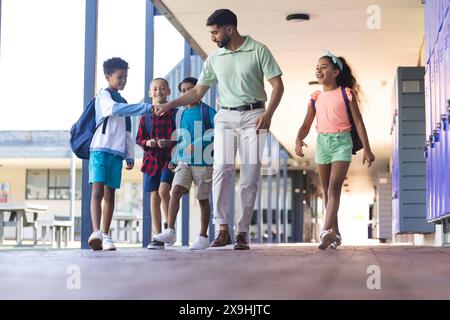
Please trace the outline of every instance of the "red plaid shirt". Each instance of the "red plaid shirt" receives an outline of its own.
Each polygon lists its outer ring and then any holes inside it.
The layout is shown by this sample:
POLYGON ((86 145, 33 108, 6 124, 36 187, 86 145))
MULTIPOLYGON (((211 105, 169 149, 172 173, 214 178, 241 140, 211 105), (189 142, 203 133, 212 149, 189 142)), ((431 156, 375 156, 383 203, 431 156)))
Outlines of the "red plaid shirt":
POLYGON ((141 117, 136 140, 136 143, 143 148, 144 153, 141 171, 151 176, 154 176, 164 168, 167 168, 168 164, 171 159, 171 154, 173 146, 161 149, 158 145, 154 148, 151 148, 146 145, 147 140, 154 139, 171 139, 172 133, 175 129, 175 124, 173 118, 173 110, 168 111, 164 115, 160 116, 155 115, 152 108, 151 114, 144 115, 141 117), (145 124, 146 116, 151 116, 150 120, 151 126, 151 133, 148 132, 145 124))

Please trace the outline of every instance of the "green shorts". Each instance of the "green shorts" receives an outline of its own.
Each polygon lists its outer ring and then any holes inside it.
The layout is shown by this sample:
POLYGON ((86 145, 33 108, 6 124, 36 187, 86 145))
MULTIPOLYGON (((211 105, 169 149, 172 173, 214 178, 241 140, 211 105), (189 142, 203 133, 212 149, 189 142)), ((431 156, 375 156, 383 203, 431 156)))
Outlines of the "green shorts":
POLYGON ((318 164, 329 164, 336 161, 346 161, 351 162, 353 144, 350 132, 343 132, 341 133, 318 133, 317 139, 315 161, 318 164))

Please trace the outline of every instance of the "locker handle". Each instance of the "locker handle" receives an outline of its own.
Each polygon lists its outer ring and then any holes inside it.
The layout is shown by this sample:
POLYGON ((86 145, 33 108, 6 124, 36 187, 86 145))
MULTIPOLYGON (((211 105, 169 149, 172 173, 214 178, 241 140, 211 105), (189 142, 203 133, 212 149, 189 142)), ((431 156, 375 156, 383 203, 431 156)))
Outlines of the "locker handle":
POLYGON ((430 145, 426 144, 424 148, 424 158, 428 158, 428 146, 430 145))
POLYGON ((438 128, 434 130, 433 131, 434 137, 434 141, 436 142, 440 142, 440 123, 438 123, 436 127, 438 128))
POLYGON ((444 131, 447 131, 448 129, 448 115, 443 114, 442 116, 441 114, 442 127, 444 131))
POLYGON ((434 137, 433 134, 431 135, 429 135, 430 147, 433 148, 434 148, 434 139, 433 141, 434 137))
POLYGON ((392 198, 393 200, 398 199, 398 193, 396 190, 392 196, 392 198))

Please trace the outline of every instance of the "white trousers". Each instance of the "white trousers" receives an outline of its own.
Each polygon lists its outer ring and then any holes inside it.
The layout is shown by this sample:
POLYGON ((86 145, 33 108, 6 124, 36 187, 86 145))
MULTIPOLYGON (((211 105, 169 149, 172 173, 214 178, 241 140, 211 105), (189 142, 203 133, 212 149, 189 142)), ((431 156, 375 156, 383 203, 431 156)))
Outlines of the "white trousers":
POLYGON ((260 109, 245 111, 230 111, 222 109, 216 114, 214 121, 215 125, 214 134, 214 160, 213 183, 213 198, 214 222, 216 225, 225 224, 229 224, 230 200, 230 191, 233 174, 235 170, 235 161, 237 150, 239 150, 240 166, 240 185, 239 189, 240 205, 238 208, 237 232, 249 232, 253 212, 254 208, 261 168, 261 160, 264 149, 265 141, 267 137, 267 132, 260 130, 259 134, 256 133, 256 120, 264 113, 265 109, 260 107, 260 109))

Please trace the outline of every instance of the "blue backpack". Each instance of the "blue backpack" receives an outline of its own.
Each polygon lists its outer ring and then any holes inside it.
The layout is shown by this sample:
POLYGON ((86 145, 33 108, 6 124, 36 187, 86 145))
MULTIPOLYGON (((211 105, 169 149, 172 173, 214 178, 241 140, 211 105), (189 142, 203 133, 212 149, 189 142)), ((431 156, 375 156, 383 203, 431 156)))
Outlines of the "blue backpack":
MULTIPOLYGON (((202 102, 201 103, 201 116, 204 133, 205 132, 213 127, 210 121, 209 113, 209 109, 210 107, 206 104, 202 102)), ((180 107, 176 115, 176 121, 175 119, 176 127, 177 129, 181 129, 181 122, 183 114, 186 109, 185 107, 180 107)), ((181 140, 181 130, 179 130, 178 142, 182 141, 181 140)))
MULTIPOLYGON (((77 157, 81 159, 89 159, 91 142, 97 128, 95 117, 95 98, 93 98, 84 109, 80 117, 71 128, 70 133, 70 145, 72 150, 77 157)), ((107 89, 110 93, 114 101, 127 103, 120 95, 120 99, 116 93, 107 89)), ((125 117, 127 131, 131 133, 131 121, 130 117, 125 117)), ((99 125, 103 124, 102 133, 105 134, 106 127, 108 120, 107 116, 99 125)))

